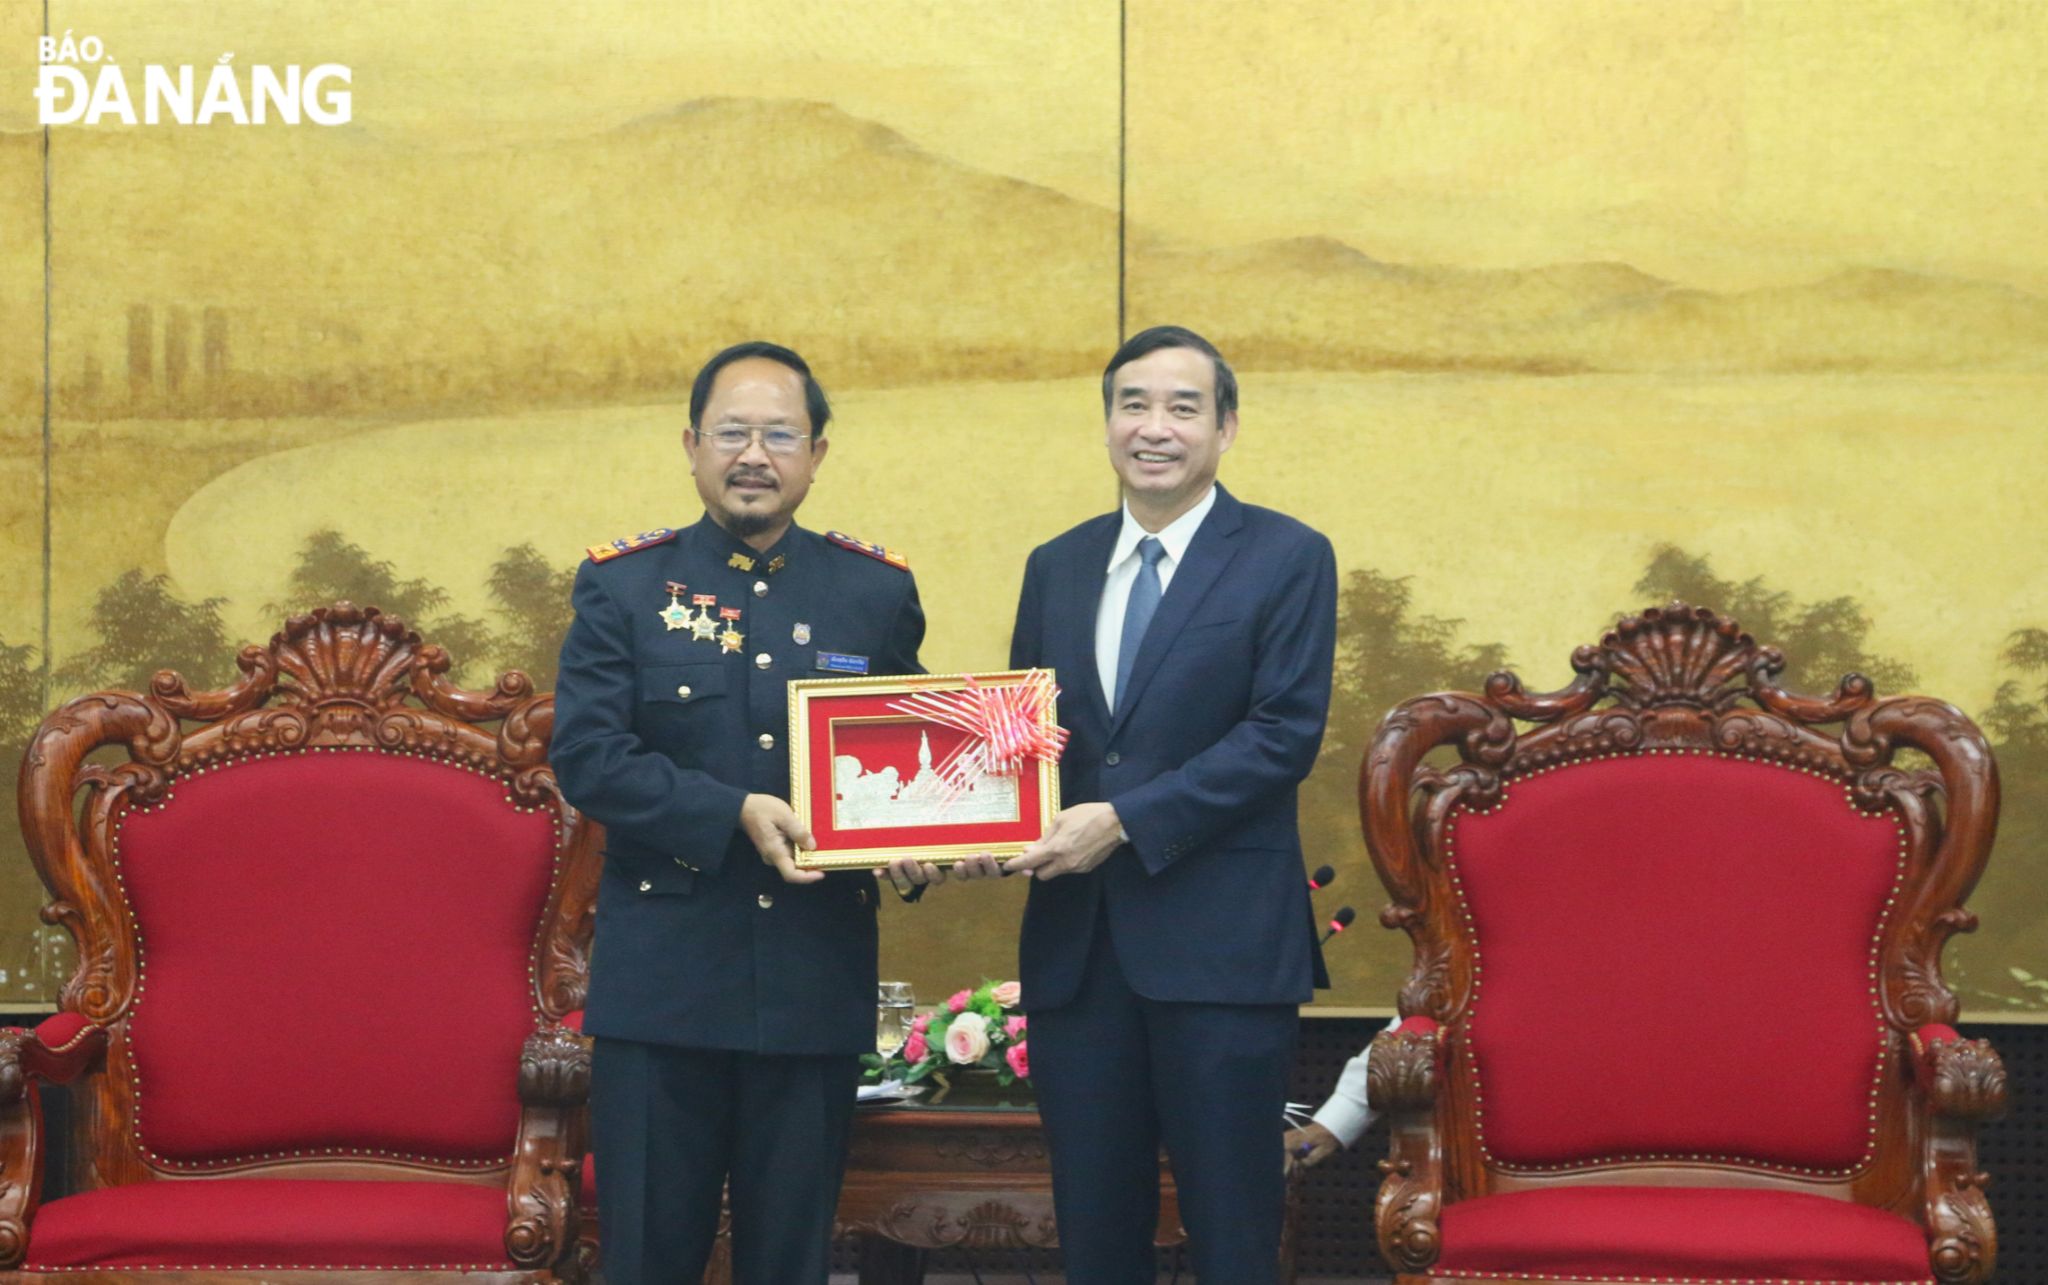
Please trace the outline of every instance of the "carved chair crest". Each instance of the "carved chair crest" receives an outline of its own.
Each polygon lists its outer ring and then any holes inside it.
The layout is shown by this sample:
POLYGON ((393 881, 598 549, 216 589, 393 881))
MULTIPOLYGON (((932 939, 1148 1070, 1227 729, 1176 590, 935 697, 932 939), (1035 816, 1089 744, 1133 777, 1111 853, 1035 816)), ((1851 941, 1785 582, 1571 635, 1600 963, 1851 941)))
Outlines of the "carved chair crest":
MULTIPOLYGON (((1863 675, 1847 674, 1829 698, 1793 694, 1777 684, 1786 658, 1713 610, 1676 602, 1624 618, 1596 644, 1573 652, 1574 682, 1556 692, 1530 694, 1512 671, 1492 674, 1480 694, 1440 693, 1405 702, 1385 719, 1360 772, 1361 817, 1376 864, 1394 897, 1380 918, 1440 952, 1442 933, 1426 931, 1424 874, 1431 868, 1430 843, 1455 808, 1482 810, 1499 805, 1508 782, 1565 764, 1609 755, 1703 751, 1768 762, 1841 780, 1859 809, 1896 812, 1918 863, 1939 868, 1909 910, 1910 931, 1886 978, 1886 1001, 1899 1028, 1954 1020, 1958 1005, 1939 974, 1938 955, 1951 934, 1975 928, 1975 916, 1959 905, 1981 872, 1998 809, 1997 773, 1987 745, 1974 723, 1947 702, 1919 696, 1879 697, 1863 675), (1441 745, 1456 748, 1458 762, 1440 769, 1423 758, 1441 745), (1933 762, 1927 767, 1897 763, 1900 750, 1915 750, 1933 762)), ((1402 1010, 1448 1021, 1457 1004, 1440 973, 1417 974, 1402 992, 1402 1010)))

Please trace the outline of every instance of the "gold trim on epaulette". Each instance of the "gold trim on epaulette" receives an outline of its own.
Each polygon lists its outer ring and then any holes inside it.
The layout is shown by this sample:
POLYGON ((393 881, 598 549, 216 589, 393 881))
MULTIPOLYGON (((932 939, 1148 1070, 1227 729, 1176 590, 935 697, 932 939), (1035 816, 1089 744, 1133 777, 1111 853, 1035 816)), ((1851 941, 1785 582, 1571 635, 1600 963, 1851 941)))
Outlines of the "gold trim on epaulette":
POLYGON ((677 532, 672 529, 661 528, 634 536, 616 539, 608 543, 588 547, 587 552, 589 559, 594 562, 602 562, 672 540, 676 537, 677 532))
POLYGON ((907 557, 901 553, 892 551, 878 544, 864 541, 842 532, 830 531, 824 533, 824 537, 833 544, 865 555, 904 571, 910 570, 907 557))

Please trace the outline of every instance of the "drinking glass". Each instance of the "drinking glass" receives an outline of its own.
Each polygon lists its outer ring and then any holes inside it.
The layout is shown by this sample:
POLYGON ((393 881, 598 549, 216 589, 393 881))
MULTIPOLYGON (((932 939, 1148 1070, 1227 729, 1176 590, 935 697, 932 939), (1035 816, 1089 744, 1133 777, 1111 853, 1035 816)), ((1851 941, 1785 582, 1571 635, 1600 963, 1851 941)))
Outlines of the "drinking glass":
POLYGON ((876 1050, 884 1057, 894 1056, 905 1043, 913 1017, 914 995, 911 983, 899 981, 883 981, 878 984, 876 1027, 876 1050))

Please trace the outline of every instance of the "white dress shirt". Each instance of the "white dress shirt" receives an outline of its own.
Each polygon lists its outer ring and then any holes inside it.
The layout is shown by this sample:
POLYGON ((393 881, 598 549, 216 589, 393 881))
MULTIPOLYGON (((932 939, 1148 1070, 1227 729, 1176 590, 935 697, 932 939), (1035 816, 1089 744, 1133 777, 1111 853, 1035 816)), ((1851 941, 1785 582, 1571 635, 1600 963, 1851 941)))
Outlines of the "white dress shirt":
POLYGON ((1157 566, 1163 596, 1194 535, 1214 505, 1217 490, 1213 484, 1200 501, 1157 533, 1146 531, 1132 515, 1127 501, 1122 508, 1123 524, 1108 563, 1108 573, 1099 603, 1096 631, 1096 658, 1105 700, 1114 701, 1121 638, 1128 599, 1142 561, 1136 547, 1146 536, 1156 536, 1165 551, 1157 566))

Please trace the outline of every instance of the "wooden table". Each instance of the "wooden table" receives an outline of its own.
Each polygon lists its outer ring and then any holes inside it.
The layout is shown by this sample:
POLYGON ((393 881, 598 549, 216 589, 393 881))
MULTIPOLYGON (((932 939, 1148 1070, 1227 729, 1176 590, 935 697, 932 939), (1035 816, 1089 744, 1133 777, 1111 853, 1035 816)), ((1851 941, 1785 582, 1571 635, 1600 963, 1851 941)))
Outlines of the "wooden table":
MULTIPOLYGON (((1027 1093, 1009 1099, 862 1109, 854 1121, 848 1166, 838 1210, 839 1233, 859 1239, 861 1285, 922 1285, 926 1254, 935 1249, 1001 1250, 1058 1248, 1049 1163, 1042 1122, 1027 1093)), ((1159 1218, 1153 1241, 1162 1248, 1185 1243, 1171 1169, 1162 1156, 1159 1218)), ((1282 1255, 1282 1280, 1292 1282, 1297 1201, 1291 1184, 1282 1255)), ((1281 1163, 1276 1130, 1275 1165, 1281 1163)))
MULTIPOLYGON (((1051 1173, 1042 1123, 1027 1089, 972 1100, 860 1108, 854 1122, 834 1234, 859 1242, 859 1285, 922 1285, 927 1254, 938 1249, 981 1251, 1058 1248, 1058 1237, 1051 1192, 1051 1173)), ((1161 1157, 1159 1218, 1153 1241, 1161 1249, 1186 1243, 1170 1165, 1161 1157)), ((1294 1282, 1299 1180, 1289 1183, 1281 1253, 1281 1281, 1294 1282)), ((727 1227, 723 1224, 703 1285, 731 1285, 731 1267, 727 1227)))

